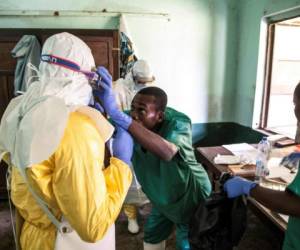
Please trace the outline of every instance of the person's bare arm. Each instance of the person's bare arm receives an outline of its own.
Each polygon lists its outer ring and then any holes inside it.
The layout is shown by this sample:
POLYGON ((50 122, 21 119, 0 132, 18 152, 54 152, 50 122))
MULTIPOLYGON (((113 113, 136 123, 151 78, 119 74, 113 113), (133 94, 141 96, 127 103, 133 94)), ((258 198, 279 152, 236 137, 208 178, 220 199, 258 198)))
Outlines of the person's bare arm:
POLYGON ((150 152, 156 155, 160 158, 166 161, 170 161, 176 154, 178 150, 178 149, 175 144, 169 142, 157 134, 147 129, 137 122, 133 120, 131 124, 128 129, 128 130, 137 142, 144 148, 150 152))
POLYGON ((300 217, 300 197, 299 197, 288 191, 278 191, 265 188, 257 185, 257 186, 250 191, 250 196, 252 197, 259 202, 270 209, 276 212, 293 216, 298 217, 300 217))

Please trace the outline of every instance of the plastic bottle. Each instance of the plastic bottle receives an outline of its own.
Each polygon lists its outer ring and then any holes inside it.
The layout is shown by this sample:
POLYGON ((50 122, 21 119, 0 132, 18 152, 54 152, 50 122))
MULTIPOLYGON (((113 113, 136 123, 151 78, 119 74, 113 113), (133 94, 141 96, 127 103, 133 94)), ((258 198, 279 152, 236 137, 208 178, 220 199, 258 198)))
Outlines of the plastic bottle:
POLYGON ((255 182, 259 183, 262 181, 263 177, 267 176, 269 173, 269 171, 267 165, 268 160, 271 147, 269 142, 267 139, 267 137, 263 137, 261 141, 258 143, 258 147, 257 149, 258 151, 256 159, 256 165, 255 178, 255 182))

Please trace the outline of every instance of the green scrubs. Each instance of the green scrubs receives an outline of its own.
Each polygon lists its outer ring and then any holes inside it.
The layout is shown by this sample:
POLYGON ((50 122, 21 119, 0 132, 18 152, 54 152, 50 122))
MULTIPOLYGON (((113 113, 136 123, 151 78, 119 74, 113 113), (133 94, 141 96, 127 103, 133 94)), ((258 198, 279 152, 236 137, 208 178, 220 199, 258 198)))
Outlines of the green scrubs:
MULTIPOLYGON (((286 233, 285 234, 285 238, 283 248, 283 250, 296 250, 300 249, 300 218, 290 216, 289 219, 286 233)), ((288 191, 289 191, 298 196, 300 196, 300 172, 299 170, 295 178, 289 186, 287 187, 288 191)))
POLYGON ((168 162, 143 149, 139 144, 135 144, 133 157, 132 161, 137 178, 141 185, 143 190, 153 205, 153 209, 146 223, 144 241, 150 243, 154 244, 166 239, 170 234, 175 223, 176 225, 177 249, 182 249, 182 242, 187 241, 187 223, 201 200, 209 196, 211 192, 211 185, 207 174, 203 167, 196 161, 192 144, 191 121, 186 115, 168 107, 165 112, 165 118, 158 132, 158 134, 168 141, 176 145, 178 149, 178 153, 168 162))

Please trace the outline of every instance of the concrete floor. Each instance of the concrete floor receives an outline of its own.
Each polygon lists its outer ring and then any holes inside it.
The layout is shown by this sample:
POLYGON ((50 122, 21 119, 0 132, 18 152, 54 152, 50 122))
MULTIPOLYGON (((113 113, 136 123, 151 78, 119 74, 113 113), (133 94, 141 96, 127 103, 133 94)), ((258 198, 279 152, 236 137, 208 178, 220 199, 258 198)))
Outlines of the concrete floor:
MULTIPOLYGON (((269 230, 256 216, 249 212, 248 217, 248 226, 245 234, 239 245, 235 250, 280 250, 280 242, 274 233, 269 230)), ((141 232, 135 235, 132 235, 127 232, 127 222, 126 218, 123 213, 121 213, 116 223, 116 250, 142 250, 143 234, 142 229, 141 232)), ((0 250, 15 250, 14 246, 11 227, 11 223, 8 202, 6 201, 0 201, 0 250)), ((140 207, 140 211, 139 221, 142 226, 145 220, 151 209, 151 205, 148 204, 141 208, 140 207)), ((175 250, 175 239, 174 233, 167 241, 167 250, 175 250)))

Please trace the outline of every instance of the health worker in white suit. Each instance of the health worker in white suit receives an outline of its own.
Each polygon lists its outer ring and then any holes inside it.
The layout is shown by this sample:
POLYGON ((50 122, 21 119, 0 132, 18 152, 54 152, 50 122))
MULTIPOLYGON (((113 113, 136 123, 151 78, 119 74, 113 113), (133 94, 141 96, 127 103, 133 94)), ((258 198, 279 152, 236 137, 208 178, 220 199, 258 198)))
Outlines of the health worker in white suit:
MULTIPOLYGON (((18 212, 24 220, 19 241, 22 250, 38 249, 49 250, 55 249, 59 250, 80 249, 115 250, 115 238, 114 223, 119 213, 132 179, 132 174, 128 166, 132 153, 132 137, 123 129, 116 127, 115 138, 112 145, 114 153, 107 168, 104 167, 104 158, 105 142, 111 137, 114 129, 98 111, 88 106, 92 97, 92 89, 88 81, 95 75, 92 71, 95 64, 90 48, 81 40, 75 36, 68 33, 59 33, 48 38, 43 47, 37 80, 31 84, 27 91, 22 95, 13 99, 8 106, 1 120, 0 133, 0 156, 12 167, 11 182, 11 198, 18 212)), ((103 67, 99 72, 104 75, 109 73, 103 67)))

